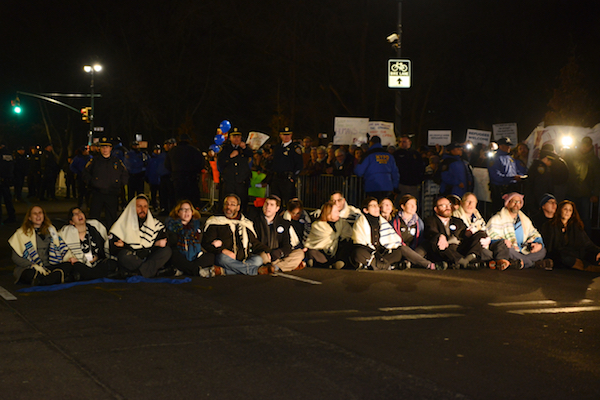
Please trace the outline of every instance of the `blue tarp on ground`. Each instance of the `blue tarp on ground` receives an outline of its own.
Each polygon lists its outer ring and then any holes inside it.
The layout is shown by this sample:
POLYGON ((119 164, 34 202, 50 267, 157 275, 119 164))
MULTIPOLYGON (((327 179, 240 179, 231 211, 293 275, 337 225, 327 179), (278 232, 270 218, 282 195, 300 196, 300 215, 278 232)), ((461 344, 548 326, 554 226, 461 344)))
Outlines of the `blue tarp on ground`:
POLYGON ((44 286, 36 286, 19 289, 17 291, 22 293, 31 292, 56 291, 66 289, 74 286, 101 283, 160 283, 179 284, 191 282, 191 278, 187 277, 179 279, 163 278, 145 278, 141 276, 128 277, 126 280, 119 280, 104 278, 94 280, 52 285, 44 286))

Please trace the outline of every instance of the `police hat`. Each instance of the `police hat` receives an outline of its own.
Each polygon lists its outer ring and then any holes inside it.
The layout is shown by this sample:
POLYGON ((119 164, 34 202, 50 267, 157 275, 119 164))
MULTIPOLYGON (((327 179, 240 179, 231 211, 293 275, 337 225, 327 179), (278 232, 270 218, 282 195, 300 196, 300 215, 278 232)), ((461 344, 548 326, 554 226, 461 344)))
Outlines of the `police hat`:
POLYGON ((510 138, 508 137, 503 137, 497 141, 498 146, 503 145, 513 146, 513 144, 510 138))
POLYGON ((463 145, 457 142, 453 142, 446 146, 446 150, 449 151, 450 151, 457 148, 462 148, 463 146, 463 145))
POLYGON ((289 127, 285 127, 284 131, 281 131, 280 134, 286 135, 290 134, 290 135, 294 132, 290 131, 289 127))
POLYGON ((137 141, 132 141, 131 146, 139 146, 139 142, 137 141))
POLYGON ((238 128, 233 128, 235 129, 231 132, 229 132, 229 135, 232 136, 241 136, 242 134, 241 132, 236 129, 238 128))
POLYGON ((111 146, 112 148, 112 142, 106 137, 102 137, 97 144, 97 145, 102 146, 111 146))

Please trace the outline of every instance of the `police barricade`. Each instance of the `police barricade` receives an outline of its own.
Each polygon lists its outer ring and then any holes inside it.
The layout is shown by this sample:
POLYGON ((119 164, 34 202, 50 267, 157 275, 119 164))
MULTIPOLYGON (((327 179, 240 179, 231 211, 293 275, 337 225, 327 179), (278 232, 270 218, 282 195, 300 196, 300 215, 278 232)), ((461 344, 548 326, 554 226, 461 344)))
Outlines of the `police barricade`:
POLYGON ((203 170, 200 175, 199 183, 200 197, 201 203, 205 204, 201 211, 204 212, 214 211, 215 204, 218 203, 219 198, 218 197, 217 183, 214 182, 212 172, 209 170, 203 170))
POLYGON ((300 176, 298 180, 297 191, 298 197, 303 203, 305 208, 312 209, 318 209, 328 200, 332 192, 339 191, 343 194, 349 204, 360 206, 360 203, 366 196, 364 192, 362 178, 354 175, 348 177, 328 175, 320 175, 316 176, 300 176))

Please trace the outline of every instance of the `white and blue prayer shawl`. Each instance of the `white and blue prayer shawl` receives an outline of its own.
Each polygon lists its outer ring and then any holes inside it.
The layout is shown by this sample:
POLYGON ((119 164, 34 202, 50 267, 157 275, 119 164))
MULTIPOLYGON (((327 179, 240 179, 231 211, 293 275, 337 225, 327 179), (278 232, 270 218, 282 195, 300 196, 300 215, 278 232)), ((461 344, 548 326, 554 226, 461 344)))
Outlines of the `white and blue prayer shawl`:
MULTIPOLYGON (((294 228, 292 226, 290 229, 290 240, 292 248, 296 248, 303 243, 305 243, 307 239, 310 232, 311 220, 309 215, 304 209, 302 212, 301 220, 303 219, 306 221, 303 223, 305 228, 303 234, 302 243, 300 240, 294 228)), ((283 215, 283 218, 288 221, 292 221, 291 213, 286 210, 283 215)))
MULTIPOLYGON (((72 225, 65 225, 59 232, 60 236, 64 241, 75 258, 89 267, 93 267, 92 263, 87 260, 81 248, 81 242, 79 237, 79 233, 76 227, 72 225)), ((109 242, 106 229, 100 222, 94 219, 88 219, 85 223, 94 227, 105 241, 104 244, 104 252, 106 257, 110 257, 109 248, 109 242)))
POLYGON ((153 217, 150 211, 148 211, 147 217, 140 228, 136 207, 136 197, 134 197, 127 206, 119 218, 113 225, 110 230, 110 234, 117 237, 134 250, 147 249, 153 247, 159 233, 165 229, 164 224, 153 217))
MULTIPOLYGON (((375 246, 372 242, 371 226, 365 215, 361 215, 356 221, 353 227, 353 233, 352 237, 354 244, 357 244, 369 247, 372 251, 372 257, 369 259, 367 264, 370 265, 374 257, 375 246)), ((401 237, 396 232, 389 222, 381 216, 379 216, 380 229, 379 232, 379 241, 381 245, 389 251, 399 248, 403 245, 401 237)))
POLYGON ((517 224, 521 226, 516 228, 522 231, 522 238, 517 241, 517 234, 515 231, 515 224, 514 219, 507 209, 503 207, 500 212, 494 215, 487 223, 487 232, 492 241, 504 240, 508 240, 512 243, 512 247, 523 254, 529 254, 530 252, 525 245, 526 243, 535 242, 543 245, 542 237, 530 220, 523 212, 519 211, 517 224))
POLYGON ((336 229, 335 231, 327 221, 320 221, 320 220, 313 222, 310 233, 305 244, 305 248, 319 250, 330 256, 332 256, 336 254, 338 248, 339 240, 350 239, 352 238, 352 229, 347 221, 341 218, 334 224, 336 229))
MULTIPOLYGON (((32 229, 29 234, 25 234, 22 228, 19 228, 11 237, 8 242, 17 255, 30 261, 34 264, 43 266, 42 261, 37 251, 37 243, 36 232, 32 229)), ((65 243, 59 235, 54 226, 49 226, 48 231, 51 238, 49 249, 49 263, 52 265, 56 265, 61 263, 73 256, 65 243)))
POLYGON ((481 231, 486 231, 486 223, 477 208, 471 217, 465 211, 461 205, 458 210, 453 211, 452 216, 459 218, 463 221, 468 228, 471 228, 471 231, 474 233, 481 231))
POLYGON ((232 244, 233 247, 232 252, 237 256, 237 248, 236 231, 241 239, 244 253, 244 260, 248 258, 250 249, 250 245, 248 231, 252 232, 256 238, 256 231, 255 233, 253 222, 246 218, 245 216, 241 215, 240 219, 230 219, 225 216, 212 216, 207 219, 204 231, 206 232, 211 225, 225 225, 229 226, 233 237, 232 244))

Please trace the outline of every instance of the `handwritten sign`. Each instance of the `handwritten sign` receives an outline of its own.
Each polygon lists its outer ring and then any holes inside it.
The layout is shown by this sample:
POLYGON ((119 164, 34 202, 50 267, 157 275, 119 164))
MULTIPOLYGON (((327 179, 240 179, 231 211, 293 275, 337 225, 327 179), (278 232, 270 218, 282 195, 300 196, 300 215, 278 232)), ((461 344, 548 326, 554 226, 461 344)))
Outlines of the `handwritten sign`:
POLYGON ((451 143, 451 130, 428 130, 428 145, 430 146, 441 145, 445 146, 451 143))
POLYGON ((335 117, 334 126, 335 135, 333 141, 334 145, 340 145, 344 144, 349 145, 354 144, 359 145, 367 142, 366 134, 369 132, 369 118, 341 117, 335 117))

